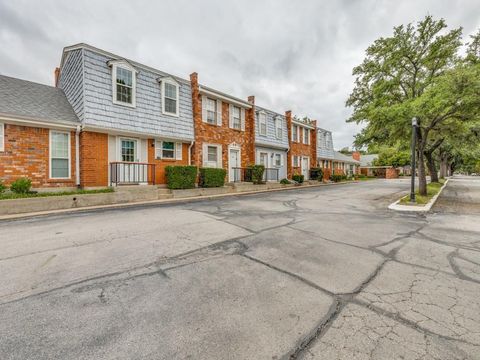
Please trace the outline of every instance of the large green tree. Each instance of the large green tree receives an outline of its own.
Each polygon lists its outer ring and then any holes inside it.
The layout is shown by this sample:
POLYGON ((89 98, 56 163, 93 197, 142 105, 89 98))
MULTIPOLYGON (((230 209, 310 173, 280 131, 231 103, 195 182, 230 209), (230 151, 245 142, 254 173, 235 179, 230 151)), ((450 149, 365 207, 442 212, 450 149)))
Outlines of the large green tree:
POLYGON ((478 103, 478 68, 473 65, 461 65, 459 50, 461 46, 461 27, 448 31, 444 19, 434 20, 430 15, 418 23, 395 27, 393 36, 376 40, 367 50, 363 63, 354 68, 355 86, 346 103, 353 108, 352 116, 347 121, 367 124, 356 138, 355 145, 360 146, 374 143, 390 145, 400 142, 406 143, 411 135, 411 119, 416 116, 420 122, 417 134, 417 144, 419 183, 419 192, 426 195, 425 153, 433 152, 439 146, 436 141, 431 141, 430 137, 448 122, 467 121, 474 117, 472 110, 478 103))

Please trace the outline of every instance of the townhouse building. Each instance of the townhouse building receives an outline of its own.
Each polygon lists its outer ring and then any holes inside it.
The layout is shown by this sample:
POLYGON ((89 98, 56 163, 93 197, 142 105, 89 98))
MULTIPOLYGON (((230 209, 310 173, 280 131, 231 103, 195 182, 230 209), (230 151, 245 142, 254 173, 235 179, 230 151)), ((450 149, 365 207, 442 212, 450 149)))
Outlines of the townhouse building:
POLYGON ((253 96, 248 97, 248 101, 239 99, 214 89, 199 84, 197 73, 192 73, 190 77, 192 97, 193 120, 195 131, 194 143, 192 151, 193 165, 200 167, 208 167, 223 168, 227 170, 227 181, 233 182, 242 180, 242 170, 254 162, 254 122, 255 100, 253 96))
POLYGON ((314 167, 317 162, 317 151, 316 120, 309 120, 308 118, 300 119, 296 117, 292 117, 292 111, 286 111, 285 115, 289 134, 290 150, 290 155, 287 160, 288 160, 287 168, 288 178, 290 178, 295 174, 303 175, 305 179, 309 180, 309 171, 311 167, 314 167))
POLYGON ((316 131, 317 133, 317 166, 323 169, 324 179, 328 179, 333 172, 334 156, 334 152, 332 135, 331 131, 330 131, 317 127, 316 131))
POLYGON ((265 169, 264 177, 265 181, 276 181, 287 178, 287 159, 289 148, 289 141, 286 118, 284 115, 257 106, 255 113, 255 164, 264 165, 265 169))
POLYGON ((267 168, 263 180, 276 181, 302 173, 308 180, 310 168, 316 166, 331 168, 334 162, 326 163, 333 149, 330 132, 317 128, 315 121, 293 117, 291 111, 281 114, 256 105, 254 95, 244 100, 201 84, 197 73, 192 73, 188 80, 82 43, 64 48, 59 66, 55 71, 55 87, 38 84, 0 75, 0 177, 7 185, 21 176, 31 177, 34 188, 88 188, 124 184, 165 184, 165 167, 169 165, 189 165, 224 168, 229 182, 244 181, 248 165, 261 164, 267 168))

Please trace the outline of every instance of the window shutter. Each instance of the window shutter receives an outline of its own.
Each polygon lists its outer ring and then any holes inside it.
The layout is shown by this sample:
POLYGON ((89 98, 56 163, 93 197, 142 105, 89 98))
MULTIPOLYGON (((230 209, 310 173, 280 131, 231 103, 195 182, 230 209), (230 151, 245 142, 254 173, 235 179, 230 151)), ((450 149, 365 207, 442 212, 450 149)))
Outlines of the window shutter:
POLYGON ((5 151, 5 139, 4 141, 5 135, 4 124, 2 123, 0 123, 0 151, 5 151))
POLYGON ((207 162, 208 158, 208 145, 204 143, 203 145, 202 143, 202 161, 203 167, 206 167, 207 162))
POLYGON ((217 145, 217 166, 218 168, 222 168, 222 162, 223 158, 222 153, 222 145, 217 145))
POLYGON ((294 134, 294 127, 292 124, 291 129, 291 135, 292 133, 291 137, 291 141, 295 141, 294 134))
POLYGON ((245 131, 245 109, 243 108, 241 108, 241 130, 244 131, 245 131))
POLYGON ((233 113, 234 109, 232 104, 229 104, 229 127, 232 128, 233 128, 233 113))
POLYGON ((207 122, 207 97, 204 95, 202 95, 202 120, 203 122, 207 122))
POLYGON ((155 158, 161 159, 162 157, 162 141, 158 140, 155 140, 155 158))
POLYGON ((283 168, 284 164, 284 158, 283 154, 280 154, 280 158, 281 162, 280 160, 280 164, 283 168))
POLYGON ((176 160, 182 160, 182 144, 181 142, 177 142, 176 144, 175 142, 176 156, 176 160))
POLYGON ((222 102, 221 100, 217 100, 217 124, 218 126, 222 126, 222 102))

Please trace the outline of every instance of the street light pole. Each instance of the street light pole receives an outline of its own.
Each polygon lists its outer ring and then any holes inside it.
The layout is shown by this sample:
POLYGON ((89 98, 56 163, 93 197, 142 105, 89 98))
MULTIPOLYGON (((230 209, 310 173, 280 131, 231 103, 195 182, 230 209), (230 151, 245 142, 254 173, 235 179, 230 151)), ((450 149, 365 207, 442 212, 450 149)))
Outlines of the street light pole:
POLYGON ((416 156, 415 152, 416 146, 416 137, 418 122, 416 117, 415 117, 413 118, 412 119, 412 131, 411 152, 411 172, 412 170, 411 179, 411 185, 410 200, 411 204, 416 202, 415 195, 415 184, 416 162, 416 156))

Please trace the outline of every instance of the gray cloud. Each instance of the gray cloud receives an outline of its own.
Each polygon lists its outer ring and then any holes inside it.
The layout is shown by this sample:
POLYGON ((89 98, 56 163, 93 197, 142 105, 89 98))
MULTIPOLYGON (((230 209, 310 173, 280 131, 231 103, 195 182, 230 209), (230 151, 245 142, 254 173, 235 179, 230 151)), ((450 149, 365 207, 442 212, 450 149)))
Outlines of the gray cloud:
POLYGON ((423 1, 407 0, 394 2, 389 0, 298 1, 276 0, 255 1, 251 0, 213 1, 166 0, 149 3, 145 1, 114 1, 90 0, 79 2, 46 0, 42 1, 16 1, 0 0, 0 73, 48 84, 53 83, 53 69, 58 65, 63 47, 80 42, 85 42, 185 78, 193 71, 197 71, 202 83, 243 98, 254 94, 259 105, 281 112, 290 109, 299 116, 307 115, 318 120, 321 127, 333 130, 336 149, 350 145, 360 126, 344 123, 350 112, 344 105, 353 84, 351 69, 362 61, 365 50, 377 37, 391 35, 393 26, 420 20, 427 14, 445 18, 450 27, 462 26, 465 34, 470 34, 480 27, 477 0, 427 0, 423 1))

